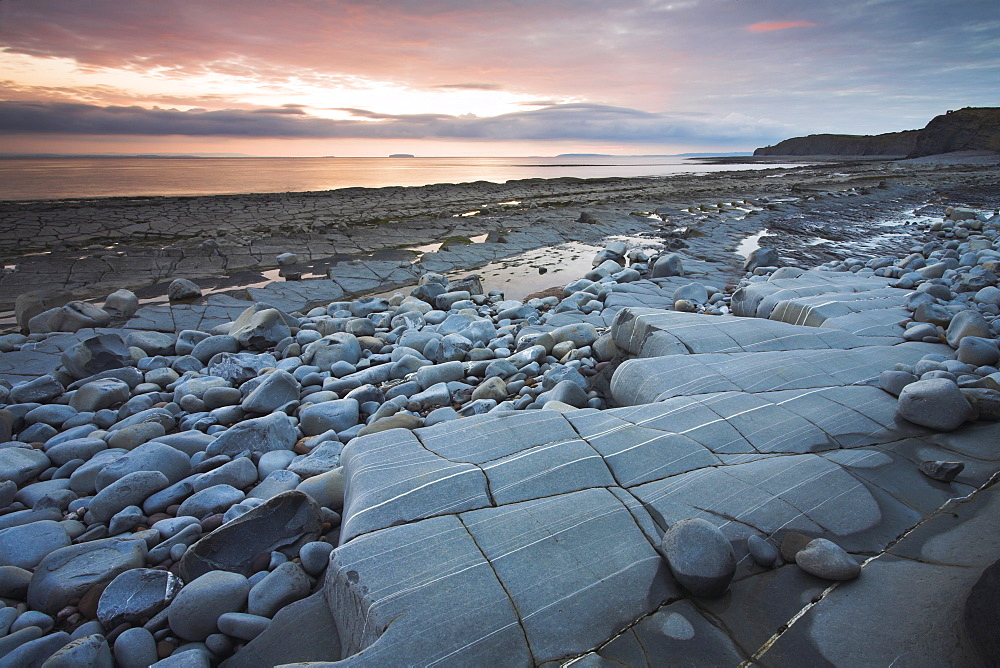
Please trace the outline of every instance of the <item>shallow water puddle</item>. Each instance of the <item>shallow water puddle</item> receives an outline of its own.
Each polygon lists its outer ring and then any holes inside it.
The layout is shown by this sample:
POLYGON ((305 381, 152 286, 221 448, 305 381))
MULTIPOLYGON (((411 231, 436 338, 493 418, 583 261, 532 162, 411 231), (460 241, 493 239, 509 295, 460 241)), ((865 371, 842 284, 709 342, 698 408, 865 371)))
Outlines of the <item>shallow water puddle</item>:
POLYGON ((767 234, 767 228, 743 239, 738 245, 734 252, 739 255, 745 258, 749 257, 750 253, 760 248, 759 242, 762 237, 767 234))

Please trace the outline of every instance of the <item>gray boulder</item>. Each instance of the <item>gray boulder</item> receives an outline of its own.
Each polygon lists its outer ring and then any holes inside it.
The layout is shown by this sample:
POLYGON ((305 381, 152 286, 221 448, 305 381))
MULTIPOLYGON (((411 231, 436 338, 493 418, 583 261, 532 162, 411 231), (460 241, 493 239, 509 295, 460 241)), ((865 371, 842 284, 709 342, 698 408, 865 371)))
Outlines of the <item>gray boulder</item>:
POLYGON ((886 370, 881 373, 879 377, 879 387, 894 396, 898 396, 907 385, 918 380, 914 374, 905 371, 895 370, 886 370))
POLYGON ((11 599, 24 600, 27 594, 27 591, 32 575, 31 571, 12 566, 0 566, 0 597, 11 599))
POLYGON ((32 609, 55 615, 73 599, 80 597, 95 585, 107 583, 124 571, 144 566, 147 549, 145 541, 114 538, 91 541, 59 549, 46 556, 35 570, 28 587, 27 602, 32 609))
POLYGON ((135 331, 129 333, 126 337, 125 342, 128 347, 136 347, 142 350, 150 356, 165 355, 173 355, 175 351, 176 335, 151 331, 135 331))
POLYGON ((62 306, 45 311, 31 318, 28 323, 28 330, 32 333, 75 332, 85 328, 103 327, 109 324, 111 320, 111 315, 101 308, 87 302, 73 301, 62 306))
POLYGON ((14 310, 17 324, 21 330, 27 331, 30 319, 47 310, 61 306, 71 301, 73 297, 70 291, 62 289, 42 290, 23 293, 16 298, 14 310))
POLYGON ((11 481, 19 487, 37 476, 52 464, 44 452, 30 448, 13 447, 0 449, 0 480, 11 481))
MULTIPOLYGON (((266 353, 256 354, 245 352, 226 351, 209 356, 207 368, 209 374, 222 378, 234 385, 239 385, 258 376, 261 369, 268 367, 273 367, 277 366, 277 360, 272 354, 266 353)), ((236 348, 240 345, 232 339, 236 348)))
POLYGON ((290 471, 281 469, 272 471, 257 485, 247 494, 248 498, 256 498, 267 500, 283 492, 293 490, 297 487, 301 480, 300 476, 290 471))
POLYGON ((142 471, 157 471, 163 474, 170 484, 176 483, 190 473, 191 466, 189 456, 176 448, 161 442, 154 441, 142 444, 107 464, 96 473, 95 485, 98 492, 116 481, 132 473, 142 471))
POLYGON ((318 366, 322 369, 327 370, 335 363, 342 361, 355 366, 362 356, 362 350, 356 336, 348 333, 335 333, 329 336, 309 344, 305 348, 302 355, 304 363, 318 366))
POLYGON ((327 567, 329 560, 329 556, 334 548, 332 544, 321 541, 315 541, 304 544, 300 550, 299 556, 303 570, 310 575, 317 576, 321 574, 327 567))
POLYGON ((234 321, 229 333, 246 349, 261 351, 274 347, 278 342, 291 335, 291 330, 278 310, 266 308, 260 311, 256 305, 245 311, 234 321))
POLYGON ((215 485, 227 485, 239 489, 247 487, 257 482, 258 469, 249 457, 239 457, 221 466, 201 474, 193 485, 193 490, 197 492, 215 485))
POLYGON ((181 589, 182 583, 176 576, 167 571, 144 568, 138 568, 121 573, 105 589, 100 598, 97 609, 97 617, 106 629, 113 629, 123 623, 138 625, 151 618, 167 607, 181 589))
POLYGON ((947 344, 954 348, 958 348, 962 339, 968 336, 986 338, 991 338, 989 324, 979 312, 969 309, 960 312, 953 317, 947 328, 946 335, 947 344))
MULTIPOLYGON (((207 337, 196 344, 189 354, 204 364, 213 359, 217 355, 238 353, 240 349, 240 343, 236 338, 228 334, 220 334, 207 337)), ((209 373, 217 375, 213 369, 209 367, 209 373)), ((233 380, 233 377, 227 377, 228 380, 233 380)), ((242 380, 249 379, 245 375, 242 380)))
POLYGON ((340 466, 340 454, 344 445, 338 441, 328 441, 319 444, 310 451, 308 455, 289 464, 287 470, 294 473, 302 478, 307 478, 330 471, 340 466))
POLYGON ((220 631, 228 636, 242 640, 252 640, 265 631, 270 623, 270 619, 263 616, 237 612, 228 612, 220 616, 217 623, 220 631))
POLYGON ((135 627, 124 630, 115 640, 113 650, 115 660, 120 668, 147 668, 158 660, 156 641, 151 632, 141 627, 135 627))
POLYGON ((658 278, 680 276, 684 274, 681 258, 677 253, 670 253, 661 256, 657 259, 652 268, 652 278, 658 278))
POLYGON ((167 616, 170 628, 177 636, 186 640, 199 641, 218 631, 217 622, 220 616, 226 613, 241 611, 246 603, 250 588, 247 578, 239 574, 225 571, 212 571, 195 579, 185 586, 169 606, 167 616))
POLYGON ((961 362, 977 367, 982 366, 994 366, 1000 359, 1000 351, 995 340, 976 336, 965 336, 960 339, 956 358, 961 362))
POLYGON ((168 297, 171 302, 175 301, 188 300, 194 299, 201 296, 202 292, 199 286, 187 279, 175 279, 168 285, 168 297))
POLYGON ((462 380, 465 375, 464 367, 461 361, 452 361, 437 365, 421 367, 417 371, 416 380, 422 391, 436 384, 462 380))
POLYGON ((752 272, 759 267, 773 267, 780 266, 781 262, 778 252, 774 247, 761 247, 751 252, 747 257, 744 263, 743 269, 748 272, 752 272))
POLYGON ((588 397, 585 391, 576 383, 571 380, 562 380, 555 385, 552 389, 539 395, 537 401, 543 404, 550 401, 557 401, 578 408, 586 408, 588 397))
POLYGON ((242 501, 246 497, 243 492, 229 485, 223 484, 218 484, 196 492, 183 501, 177 511, 177 516, 190 516, 201 519, 213 514, 225 512, 233 505, 242 501))
POLYGON ((113 668, 114 664, 111 651, 104 636, 99 634, 92 634, 71 640, 41 664, 41 668, 113 668))
POLYGON ((234 458, 244 456, 258 455, 273 450, 291 450, 297 439, 296 431, 284 413, 275 413, 263 417, 246 420, 236 424, 220 434, 206 449, 206 453, 209 457, 224 454, 234 458))
POLYGON ((747 547, 750 554, 755 563, 764 568, 772 568, 776 566, 779 560, 780 554, 776 547, 760 536, 753 534, 747 538, 747 547))
POLYGON ((95 412, 105 408, 109 408, 128 401, 131 395, 131 390, 128 384, 120 380, 112 378, 103 378, 85 384, 74 392, 68 404, 79 412, 95 412))
POLYGON ((50 635, 46 635, 19 645, 3 657, 3 665, 21 668, 39 668, 54 654, 70 641, 70 635, 61 631, 50 635))
POLYGON ((76 379, 83 379, 100 372, 132 365, 126 346, 119 336, 110 334, 105 334, 89 338, 67 349, 61 356, 61 362, 71 376, 76 379))
POLYGON ((89 510, 98 522, 107 522, 117 513, 129 506, 142 506, 143 502, 153 494, 169 486, 170 482, 164 474, 158 471, 136 471, 117 480, 100 491, 91 501, 89 510))
POLYGON ((705 304, 708 300, 708 292, 704 285, 697 283, 691 283, 679 287, 675 290, 672 296, 672 301, 685 300, 698 304, 705 304))
POLYGON ((10 403, 30 403, 47 402, 63 394, 65 389, 52 375, 46 374, 29 381, 16 385, 11 389, 8 397, 10 403))
POLYGON ((962 462, 952 462, 936 460, 922 462, 918 467, 921 472, 931 478, 943 482, 951 483, 964 469, 966 465, 962 462))
POLYGON ((273 616, 283 607, 308 595, 312 587, 312 580, 299 564, 292 562, 286 562, 281 564, 254 586, 249 593, 247 612, 269 618, 273 616))
POLYGON ((358 424, 360 416, 360 405, 356 399, 341 399, 314 404, 301 409, 299 413, 300 425, 303 433, 308 436, 315 436, 330 430, 338 432, 345 430, 358 424))
POLYGON ((854 579, 860 575, 861 569, 855 559, 839 546, 825 538, 815 538, 796 554, 795 561, 800 568, 808 573, 825 579, 842 581, 854 579))
POLYGON ((251 641, 225 662, 225 668, 249 668, 303 662, 333 662, 341 659, 342 653, 337 627, 321 591, 311 596, 282 608, 263 632, 251 641))
POLYGON ((905 386, 899 394, 898 411, 900 416, 913 423, 939 431, 950 431, 956 429, 973 416, 973 409, 955 382, 946 378, 931 378, 917 381, 905 386))
POLYGON ((286 371, 276 370, 265 375, 262 381, 241 403, 241 407, 249 413, 266 414, 281 410, 298 401, 300 388, 298 380, 286 371))
POLYGON ((717 597, 725 593, 735 573, 736 563, 732 545, 718 527, 702 518, 679 520, 669 527, 662 538, 661 549, 676 580, 692 594, 701 597, 717 597))
POLYGON ((44 520, 0 530, 0 566, 13 566, 24 569, 33 569, 46 556, 55 550, 71 545, 70 537, 60 523, 49 520, 44 520))
POLYGON ((179 568, 182 578, 189 581, 213 570, 230 571, 247 575, 252 574, 254 560, 261 554, 287 549, 292 557, 297 546, 319 538, 323 523, 319 507, 307 494, 295 490, 282 493, 204 536, 187 550, 180 562, 179 568))
POLYGON ((139 305, 139 301, 136 295, 132 292, 126 289, 119 289, 108 296, 103 306, 104 310, 116 317, 123 318, 130 318, 138 309, 139 305))

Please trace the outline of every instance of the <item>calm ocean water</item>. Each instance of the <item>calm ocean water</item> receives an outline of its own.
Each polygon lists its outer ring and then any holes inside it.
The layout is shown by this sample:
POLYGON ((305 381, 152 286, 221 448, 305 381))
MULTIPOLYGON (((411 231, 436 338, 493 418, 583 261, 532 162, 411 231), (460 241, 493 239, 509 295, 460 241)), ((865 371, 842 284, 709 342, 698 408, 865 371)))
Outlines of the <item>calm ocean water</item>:
POLYGON ((575 156, 548 158, 10 158, 0 159, 0 200, 25 200, 122 196, 195 195, 318 191, 348 187, 416 186, 438 183, 455 183, 481 180, 495 182, 531 178, 577 177, 635 177, 761 168, 757 165, 725 165, 701 164, 695 159, 672 157, 596 157, 575 156))

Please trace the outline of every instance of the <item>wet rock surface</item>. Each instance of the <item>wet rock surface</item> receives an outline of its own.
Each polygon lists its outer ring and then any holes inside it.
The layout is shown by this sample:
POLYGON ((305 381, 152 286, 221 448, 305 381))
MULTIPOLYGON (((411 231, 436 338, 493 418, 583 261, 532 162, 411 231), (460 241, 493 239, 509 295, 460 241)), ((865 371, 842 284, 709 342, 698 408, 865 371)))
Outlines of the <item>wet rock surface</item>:
MULTIPOLYGON (((249 300, 211 294, 133 310, 127 294, 108 297, 111 322, 76 329, 76 319, 44 318, 61 331, 0 336, 0 598, 1 652, 27 662, 146 665, 157 661, 232 666, 314 661, 364 665, 423 663, 550 665, 573 660, 643 666, 669 662, 889 664, 902 644, 935 663, 974 661, 992 646, 970 614, 994 596, 989 566, 1000 556, 990 480, 999 469, 1000 405, 999 298, 991 293, 1000 256, 1000 219, 982 207, 919 207, 927 193, 913 186, 859 187, 849 180, 870 168, 854 167, 837 189, 770 201, 762 195, 719 206, 655 200, 659 185, 631 195, 623 216, 615 183, 573 196, 609 200, 589 207, 528 208, 441 227, 510 224, 546 214, 567 222, 506 229, 516 248, 563 242, 581 225, 597 237, 626 229, 655 229, 656 238, 609 239, 565 285, 525 300, 510 299, 492 279, 438 273, 497 259, 502 243, 453 243, 405 267, 397 260, 333 265, 330 278, 274 283, 249 300), (826 232, 842 236, 842 249, 801 243, 820 213, 847 217, 826 232), (770 229, 744 273, 733 247, 762 222, 770 229), (890 621, 865 638, 842 642, 859 618, 890 621), (351 301, 358 292, 408 281, 417 288, 351 301)), ((26 322, 72 303, 57 295, 21 300, 26 322)), ((265 258, 311 257, 292 243, 265 258)))

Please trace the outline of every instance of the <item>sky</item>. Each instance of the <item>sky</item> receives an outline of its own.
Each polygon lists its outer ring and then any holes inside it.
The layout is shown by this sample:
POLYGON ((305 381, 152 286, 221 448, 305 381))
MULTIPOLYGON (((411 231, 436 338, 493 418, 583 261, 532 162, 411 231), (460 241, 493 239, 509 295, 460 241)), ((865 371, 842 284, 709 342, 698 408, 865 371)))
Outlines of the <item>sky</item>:
POLYGON ((792 136, 823 132, 869 134, 917 128, 949 109, 1000 104, 1000 2, 993 0, 415 0, 0 0, 0 153, 227 153, 268 156, 382 156, 398 152, 429 156, 508 156, 601 153, 622 155, 746 151, 792 136))

